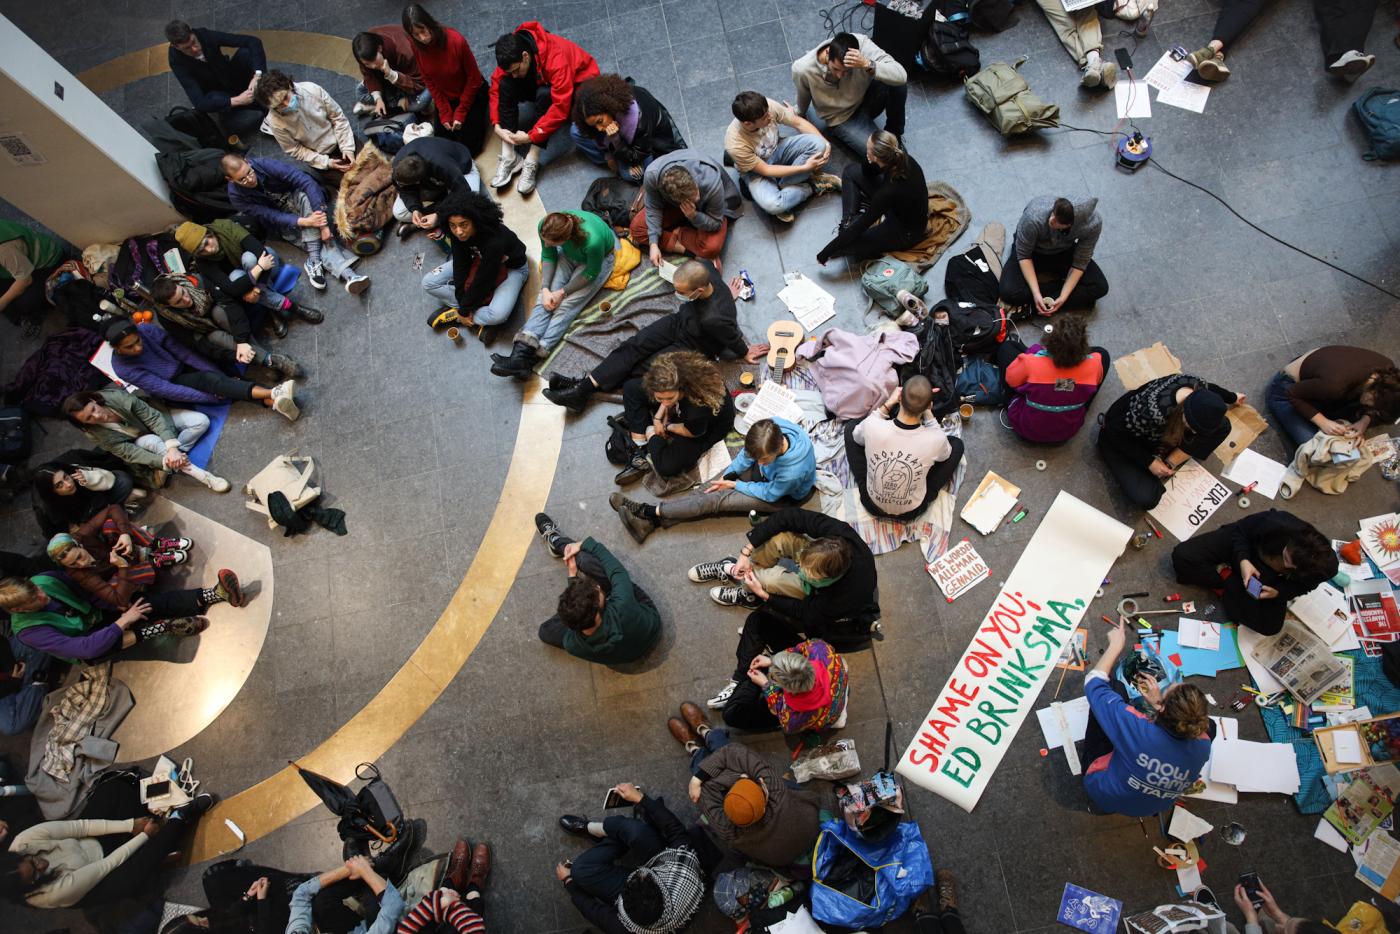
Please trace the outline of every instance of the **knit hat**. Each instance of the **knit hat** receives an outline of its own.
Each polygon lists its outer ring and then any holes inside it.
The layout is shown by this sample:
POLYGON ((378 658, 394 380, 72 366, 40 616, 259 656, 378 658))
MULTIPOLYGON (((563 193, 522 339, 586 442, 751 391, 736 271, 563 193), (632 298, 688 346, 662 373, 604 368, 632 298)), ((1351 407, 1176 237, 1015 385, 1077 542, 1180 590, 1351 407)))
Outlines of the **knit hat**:
POLYGON ((763 817, 766 807, 766 799, 762 787, 751 778, 743 777, 735 782, 724 798, 723 807, 725 815, 737 826, 744 827, 755 823, 763 817))
POLYGON ((182 223, 176 228, 174 236, 179 246, 187 252, 193 254, 197 253, 207 233, 207 228, 202 225, 187 221, 182 223))
POLYGON ((102 327, 102 332, 104 339, 114 347, 120 343, 128 334, 137 332, 137 325, 128 318, 117 316, 109 319, 102 327))
POLYGON ((76 541, 70 534, 64 533, 57 533, 50 540, 47 547, 47 553, 51 559, 58 561, 61 555, 70 548, 76 546, 76 541))
POLYGON ((1227 406, 1223 399, 1211 390, 1203 388, 1192 392, 1183 403, 1183 413, 1188 426, 1196 433, 1209 433, 1218 428, 1226 416, 1227 406))

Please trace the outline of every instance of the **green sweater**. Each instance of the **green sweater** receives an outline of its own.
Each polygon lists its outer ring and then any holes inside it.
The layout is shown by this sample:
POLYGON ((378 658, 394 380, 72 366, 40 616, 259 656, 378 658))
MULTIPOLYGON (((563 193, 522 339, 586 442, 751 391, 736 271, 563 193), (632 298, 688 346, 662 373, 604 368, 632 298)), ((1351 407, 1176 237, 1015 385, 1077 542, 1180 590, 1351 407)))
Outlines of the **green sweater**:
POLYGON ((576 266, 583 265, 582 275, 590 282, 596 279, 605 258, 613 249, 617 239, 612 227, 601 217, 589 211, 573 210, 562 212, 581 218, 584 242, 569 241, 558 247, 551 246, 541 241, 541 264, 556 265, 560 250, 576 266))
MULTIPOLYGON (((0 243, 17 240, 22 243, 22 248, 34 268, 41 269, 56 265, 60 262, 63 256, 63 244, 57 240, 21 224, 9 221, 0 220, 0 243)), ((16 271, 0 267, 0 278, 22 279, 30 274, 27 270, 21 275, 15 275, 16 271)))
POLYGON ((587 661, 608 664, 634 661, 642 657, 656 641, 660 633, 660 616, 655 607, 639 601, 628 573, 619 561, 603 546, 590 537, 582 542, 581 550, 593 555, 603 566, 608 576, 609 592, 604 605, 601 623, 593 633, 586 635, 570 630, 564 636, 564 646, 569 653, 587 661))
POLYGON ((177 440, 177 433, 169 416, 126 391, 118 389, 100 391, 104 405, 120 414, 124 425, 136 430, 139 434, 135 436, 105 425, 82 425, 83 433, 100 448, 132 466, 158 470, 164 467, 163 455, 145 450, 136 443, 136 436, 153 433, 165 441, 177 440))

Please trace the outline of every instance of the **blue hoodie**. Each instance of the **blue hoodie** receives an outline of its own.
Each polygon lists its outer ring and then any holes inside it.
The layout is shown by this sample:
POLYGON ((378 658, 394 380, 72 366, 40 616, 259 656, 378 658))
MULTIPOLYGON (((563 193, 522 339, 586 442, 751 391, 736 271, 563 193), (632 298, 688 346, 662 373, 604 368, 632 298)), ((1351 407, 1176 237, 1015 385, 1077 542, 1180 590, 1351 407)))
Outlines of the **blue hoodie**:
POLYGON ((1102 672, 1090 672, 1085 681, 1085 691, 1093 716, 1113 743, 1114 751, 1086 765, 1084 786, 1091 799, 1104 811, 1136 817, 1145 817, 1168 810, 1176 799, 1195 783, 1210 755, 1211 741, 1207 735, 1188 740, 1176 737, 1132 707, 1115 692, 1102 672))
MULTIPOLYGON (((801 501, 809 496, 815 483, 816 463, 814 448, 806 432, 802 427, 781 418, 771 419, 787 438, 788 448, 769 465, 757 467, 764 481, 738 481, 736 491, 773 504, 786 497, 801 501)), ((728 478, 738 476, 756 464, 746 451, 741 450, 725 473, 728 478)))

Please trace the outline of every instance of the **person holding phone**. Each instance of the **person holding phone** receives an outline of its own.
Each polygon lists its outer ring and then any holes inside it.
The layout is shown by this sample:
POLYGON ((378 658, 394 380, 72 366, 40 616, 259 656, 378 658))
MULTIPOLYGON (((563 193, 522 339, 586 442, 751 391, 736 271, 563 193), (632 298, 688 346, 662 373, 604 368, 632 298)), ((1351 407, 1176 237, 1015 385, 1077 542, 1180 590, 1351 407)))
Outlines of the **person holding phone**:
POLYGON ((1209 757, 1214 728, 1203 693, 1194 684, 1176 683, 1163 693, 1151 678, 1143 678, 1136 687, 1157 713, 1151 718, 1128 702, 1126 688, 1114 678, 1115 666, 1129 639, 1122 619, 1109 633, 1107 649, 1085 679, 1085 693, 1091 708, 1083 749, 1084 788, 1095 805, 1104 812, 1142 818, 1171 809, 1174 801, 1195 783, 1209 757))
MULTIPOLYGON (((1245 918, 1245 928, 1238 934, 1329 934, 1335 930, 1332 926, 1319 922, 1289 915, 1280 908, 1268 888, 1258 878, 1256 873, 1249 873, 1253 878, 1253 886, 1244 885, 1244 876, 1234 890, 1235 901, 1245 918)), ((1230 925, 1229 932, 1236 934, 1234 927, 1230 925)))
POLYGON ((1274 635, 1282 629, 1288 601, 1309 592, 1338 573, 1338 559, 1327 537, 1307 522, 1287 512, 1270 509, 1179 543, 1171 554, 1178 583, 1208 587, 1222 599, 1228 619, 1265 635, 1274 635))

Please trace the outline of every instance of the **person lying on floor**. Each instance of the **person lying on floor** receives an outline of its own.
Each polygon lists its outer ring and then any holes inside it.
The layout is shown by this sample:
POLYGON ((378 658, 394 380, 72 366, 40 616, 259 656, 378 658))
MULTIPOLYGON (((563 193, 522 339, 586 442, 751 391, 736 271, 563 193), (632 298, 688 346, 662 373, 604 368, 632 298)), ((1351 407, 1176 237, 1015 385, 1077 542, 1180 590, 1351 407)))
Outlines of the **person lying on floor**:
POLYGON ((705 260, 686 260, 675 271, 672 282, 681 304, 676 313, 664 316, 647 325, 614 349, 592 371, 579 378, 551 374, 545 397, 577 414, 582 412, 595 392, 614 393, 630 379, 641 375, 648 362, 663 353, 685 350, 695 351, 715 360, 743 359, 750 364, 758 360, 769 350, 768 343, 748 344, 739 324, 735 296, 742 282, 737 276, 727 284, 712 262, 705 260))
POLYGON ((12 630, 24 644, 69 663, 100 659, 141 642, 168 634, 180 637, 197 635, 207 629, 210 621, 200 613, 210 606, 224 601, 237 608, 246 604, 237 575, 230 569, 220 569, 216 586, 149 593, 133 599, 126 611, 106 610, 63 572, 42 573, 27 579, 10 577, 0 582, 0 608, 10 613, 12 630))
POLYGON ((708 451, 727 437, 734 425, 735 409, 719 369, 702 355, 691 351, 664 353, 653 359, 644 376, 630 380, 623 386, 624 418, 632 448, 631 460, 613 478, 618 485, 630 484, 651 472, 662 478, 676 477, 695 467, 708 451))
POLYGON ((227 375, 211 362, 173 339, 161 328, 153 324, 133 324, 129 319, 115 318, 104 331, 104 336, 113 349, 112 367, 118 377, 154 398, 173 404, 192 405, 215 405, 228 401, 258 401, 292 421, 297 419, 300 413, 294 398, 295 380, 288 380, 269 388, 243 378, 227 375))
MULTIPOLYGON (((1365 45, 1379 4, 1377 0, 1313 0, 1314 12, 1318 23, 1325 67, 1328 73, 1353 83, 1375 63, 1375 55, 1365 52, 1365 45)), ((1233 48, 1263 11, 1273 5, 1273 0, 1224 0, 1207 44, 1189 55, 1186 60, 1193 66, 1196 75, 1207 82, 1227 80, 1232 71, 1225 62, 1227 49, 1233 48)))
POLYGON ((656 528, 723 515, 744 515, 750 512, 769 513, 787 506, 799 506, 811 496, 815 487, 816 469, 815 451, 806 431, 800 426, 779 418, 759 420, 746 433, 744 446, 720 479, 710 481, 703 491, 658 504, 636 502, 616 492, 609 497, 609 504, 634 540, 640 545, 656 528))
POLYGON ((149 490, 137 487, 133 474, 121 468, 124 463, 101 450, 69 450, 34 470, 31 495, 36 518, 43 534, 51 535, 61 531, 70 531, 110 505, 130 505, 134 508, 148 498, 149 490))
POLYGON ((158 277, 152 285, 150 293, 162 326, 173 339, 203 356, 220 363, 256 364, 276 370, 288 379, 302 375, 301 369, 293 359, 283 354, 270 352, 254 337, 252 325, 241 301, 223 300, 216 296, 210 283, 198 274, 168 274, 158 277))
POLYGON ((218 494, 231 489, 228 481, 197 466, 190 461, 188 453, 209 428, 209 417, 194 410, 174 409, 166 414, 122 389, 109 389, 98 392, 87 391, 73 394, 63 401, 62 414, 98 447, 125 462, 153 489, 162 488, 171 472, 186 474, 218 494))
POLYGON ((66 576, 86 592, 87 598, 105 609, 127 610, 140 593, 151 587, 161 570, 186 563, 193 544, 191 539, 154 536, 141 526, 130 522, 123 509, 113 506, 71 533, 56 533, 47 544, 47 554, 66 576))
POLYGON ((556 615, 541 624, 538 635, 542 642, 558 647, 583 660, 603 664, 626 663, 642 658, 655 644, 661 633, 661 617, 653 601, 608 549, 590 537, 579 543, 563 535, 554 521, 544 512, 535 516, 536 527, 551 555, 564 560, 569 582, 558 600, 556 615))
POLYGON ((283 265, 282 260, 244 227, 231 219, 218 218, 205 225, 186 222, 176 228, 175 237, 181 248, 194 257, 196 270, 220 300, 260 306, 269 310, 268 327, 279 339, 288 333, 286 322, 295 317, 312 324, 319 324, 325 319, 322 312, 294 301, 271 287, 283 265))
POLYGON ((930 412, 935 394, 928 378, 917 374, 898 387, 865 420, 846 422, 845 443, 852 477, 863 505, 871 515, 903 522, 917 518, 953 477, 964 453, 962 439, 948 436, 930 412))
POLYGON ((1293 449, 1305 444, 1319 431, 1338 436, 1362 438, 1371 425, 1391 423, 1400 415, 1400 371, 1389 357, 1367 348, 1334 345, 1313 349, 1294 359, 1272 378, 1266 392, 1267 407, 1293 449))
POLYGON ((768 646, 785 644, 788 630, 764 611, 755 611, 747 619, 736 650, 737 667, 729 683, 707 703, 713 709, 721 709, 724 722, 732 728, 755 732, 778 730, 790 735, 838 730, 846 726, 849 685, 849 666, 829 643, 819 639, 806 640, 770 656, 768 646))
POLYGON ((7 852, 0 853, 0 893, 35 908, 92 908, 118 901, 145 889, 171 852, 178 850, 182 839, 216 802, 211 794, 200 794, 162 821, 150 816, 119 820, 91 819, 41 822, 16 835, 7 852))
POLYGON ((1328 538, 1309 523, 1287 512, 1269 509, 1179 543, 1172 552, 1172 562, 1178 583, 1207 587, 1221 597, 1228 620, 1266 635, 1274 635, 1282 629, 1288 602, 1336 576, 1340 564, 1328 538), (1259 594, 1252 594, 1248 588, 1255 579, 1260 584, 1259 594))

